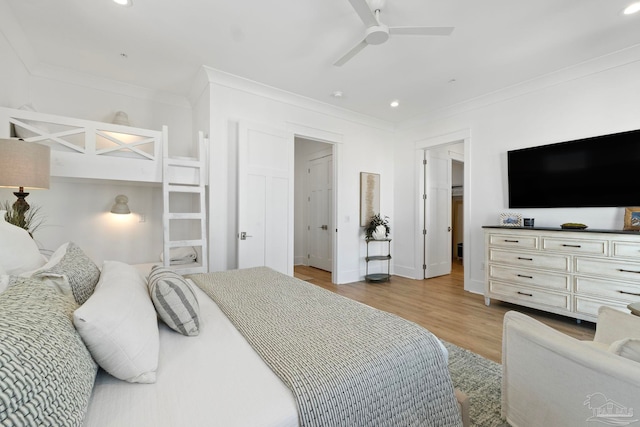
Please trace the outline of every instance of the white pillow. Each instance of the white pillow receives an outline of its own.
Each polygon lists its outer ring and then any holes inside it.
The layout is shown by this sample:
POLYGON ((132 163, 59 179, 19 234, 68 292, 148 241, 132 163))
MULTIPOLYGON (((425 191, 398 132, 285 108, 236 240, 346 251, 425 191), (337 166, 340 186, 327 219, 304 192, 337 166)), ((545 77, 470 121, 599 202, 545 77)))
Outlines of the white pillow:
POLYGON ((26 230, 9 223, 5 222, 5 215, 6 211, 0 209, 0 264, 8 275, 18 275, 25 272, 37 269, 45 264, 46 260, 39 250, 35 242, 26 230))
POLYGON ((622 357, 638 362, 640 362, 640 339, 636 338, 627 338, 613 342, 609 348, 609 351, 622 357))
POLYGON ((156 312, 148 293, 145 279, 141 277, 135 268, 127 264, 115 261, 104 261, 99 281, 92 296, 79 308, 74 313, 74 324, 95 360, 103 369, 115 377, 129 382, 146 383, 155 383, 159 352, 159 336, 156 312))

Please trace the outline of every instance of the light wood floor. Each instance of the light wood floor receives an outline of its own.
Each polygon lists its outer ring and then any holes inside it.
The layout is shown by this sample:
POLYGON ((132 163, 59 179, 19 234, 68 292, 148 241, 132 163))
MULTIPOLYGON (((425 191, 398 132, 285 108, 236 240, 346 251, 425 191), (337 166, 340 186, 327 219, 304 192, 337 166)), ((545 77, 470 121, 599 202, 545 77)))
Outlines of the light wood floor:
POLYGON ((502 323, 504 314, 511 309, 521 311, 552 327, 581 340, 589 340, 593 338, 595 326, 592 322, 583 322, 579 324, 573 319, 492 300, 490 307, 485 306, 483 296, 464 291, 463 286, 463 268, 459 261, 454 261, 452 274, 427 280, 416 280, 393 276, 388 283, 371 283, 361 282, 339 285, 332 284, 330 272, 304 266, 295 266, 295 276, 326 289, 376 308, 393 313, 423 326, 442 339, 477 353, 500 364, 501 354, 502 323))

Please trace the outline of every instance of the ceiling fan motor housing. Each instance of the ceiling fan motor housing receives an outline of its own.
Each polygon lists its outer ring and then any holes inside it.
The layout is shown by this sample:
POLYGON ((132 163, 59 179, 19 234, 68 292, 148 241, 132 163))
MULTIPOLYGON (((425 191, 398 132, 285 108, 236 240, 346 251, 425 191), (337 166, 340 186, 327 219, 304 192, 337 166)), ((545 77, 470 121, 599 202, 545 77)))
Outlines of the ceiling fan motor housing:
POLYGON ((378 45, 383 43, 387 41, 389 37, 389 28, 385 25, 381 25, 377 26, 374 26, 367 28, 365 38, 366 42, 371 45, 378 45))

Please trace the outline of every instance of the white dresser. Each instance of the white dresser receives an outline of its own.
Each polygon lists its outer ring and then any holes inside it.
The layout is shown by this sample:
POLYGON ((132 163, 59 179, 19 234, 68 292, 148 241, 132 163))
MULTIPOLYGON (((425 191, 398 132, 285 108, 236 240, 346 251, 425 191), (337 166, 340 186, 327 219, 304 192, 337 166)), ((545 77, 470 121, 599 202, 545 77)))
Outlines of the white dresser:
POLYGON ((485 302, 489 306, 491 298, 585 320, 596 321, 598 307, 605 305, 625 310, 629 303, 640 302, 640 233, 635 232, 600 230, 563 230, 556 228, 520 228, 493 226, 485 226, 485 267, 486 271, 485 302))

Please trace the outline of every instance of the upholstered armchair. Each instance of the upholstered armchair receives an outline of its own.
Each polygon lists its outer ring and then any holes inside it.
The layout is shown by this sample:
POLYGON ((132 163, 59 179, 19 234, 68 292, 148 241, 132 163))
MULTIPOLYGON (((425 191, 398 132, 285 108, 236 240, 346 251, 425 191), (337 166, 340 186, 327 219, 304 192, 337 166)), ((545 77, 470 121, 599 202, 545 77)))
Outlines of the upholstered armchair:
POLYGON ((564 334, 524 314, 513 311, 506 313, 504 320, 502 361, 503 365, 502 414, 513 427, 536 426, 564 426, 608 425, 627 425, 640 420, 640 318, 605 306, 600 308, 594 341, 580 341, 564 334))

